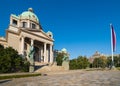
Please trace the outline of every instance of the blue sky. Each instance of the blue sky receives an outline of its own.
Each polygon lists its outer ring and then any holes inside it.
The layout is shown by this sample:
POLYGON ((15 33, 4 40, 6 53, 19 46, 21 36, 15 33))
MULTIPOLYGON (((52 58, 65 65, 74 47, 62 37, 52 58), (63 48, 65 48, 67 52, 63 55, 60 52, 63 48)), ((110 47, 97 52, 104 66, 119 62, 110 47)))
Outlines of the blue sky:
POLYGON ((49 30, 53 32, 55 41, 54 44, 54 49, 62 50, 60 49, 65 48, 66 48, 70 54, 70 58, 75 58, 79 56, 80 55, 89 57, 89 56, 93 55, 95 51, 98 51, 102 53, 107 55, 111 54, 110 33, 110 28, 109 24, 112 23, 116 32, 117 40, 117 48, 115 54, 119 54, 120 52, 120 0, 2 0, 0 4, 0 34, 1 36, 5 36, 5 31, 8 27, 10 14, 14 14, 18 15, 25 11, 30 7, 32 7, 33 8, 35 13, 38 17, 40 21, 40 23, 44 31, 46 32, 49 30))

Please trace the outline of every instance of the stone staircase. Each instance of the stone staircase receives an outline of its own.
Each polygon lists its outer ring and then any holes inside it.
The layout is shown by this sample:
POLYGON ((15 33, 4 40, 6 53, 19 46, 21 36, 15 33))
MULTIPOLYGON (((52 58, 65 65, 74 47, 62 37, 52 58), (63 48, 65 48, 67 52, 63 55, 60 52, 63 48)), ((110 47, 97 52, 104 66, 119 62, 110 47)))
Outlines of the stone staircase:
POLYGON ((44 63, 39 63, 35 62, 35 72, 45 73, 48 72, 52 72, 63 71, 65 69, 61 66, 59 66, 52 64, 53 65, 44 63))

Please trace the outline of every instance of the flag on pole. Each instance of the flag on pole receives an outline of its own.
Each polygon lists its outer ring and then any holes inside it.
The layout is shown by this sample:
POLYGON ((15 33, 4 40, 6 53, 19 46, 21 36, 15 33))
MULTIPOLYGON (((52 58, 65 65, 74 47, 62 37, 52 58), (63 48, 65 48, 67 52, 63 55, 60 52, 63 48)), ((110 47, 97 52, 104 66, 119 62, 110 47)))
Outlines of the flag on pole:
POLYGON ((115 32, 112 24, 110 24, 111 28, 111 36, 112 34, 111 38, 112 42, 112 47, 114 53, 116 49, 116 33, 115 32))

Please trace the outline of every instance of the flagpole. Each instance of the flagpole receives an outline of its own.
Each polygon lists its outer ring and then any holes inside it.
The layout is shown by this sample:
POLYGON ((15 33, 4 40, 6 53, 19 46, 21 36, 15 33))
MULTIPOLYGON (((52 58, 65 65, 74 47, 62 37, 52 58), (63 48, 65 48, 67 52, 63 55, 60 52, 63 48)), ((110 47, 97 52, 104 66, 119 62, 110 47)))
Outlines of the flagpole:
POLYGON ((112 31, 112 24, 110 24, 111 36, 111 50, 112 58, 111 67, 114 68, 114 64, 113 51, 113 39, 112 34, 113 36, 112 31))

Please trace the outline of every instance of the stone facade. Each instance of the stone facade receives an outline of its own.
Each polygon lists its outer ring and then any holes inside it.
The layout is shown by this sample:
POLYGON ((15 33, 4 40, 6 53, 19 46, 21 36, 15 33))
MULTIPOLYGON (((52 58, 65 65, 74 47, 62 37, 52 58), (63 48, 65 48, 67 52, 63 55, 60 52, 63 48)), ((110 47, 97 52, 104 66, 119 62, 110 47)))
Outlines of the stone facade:
POLYGON ((0 40, 0 44, 5 46, 6 47, 11 46, 9 47, 13 47, 16 51, 17 50, 19 54, 20 54, 29 60, 28 54, 30 49, 30 45, 33 45, 35 50, 34 59, 36 62, 45 63, 53 63, 53 44, 54 40, 53 37, 52 32, 48 31, 47 33, 44 32, 41 26, 38 18, 31 7, 30 9, 29 7, 28 11, 26 11, 21 14, 17 16, 13 14, 11 14, 10 19, 10 24, 7 30, 6 31, 6 38, 2 38, 1 36, 0 40))
POLYGON ((93 63, 94 59, 96 58, 100 58, 102 56, 106 56, 102 54, 97 51, 89 58, 89 62, 92 63, 93 63))

